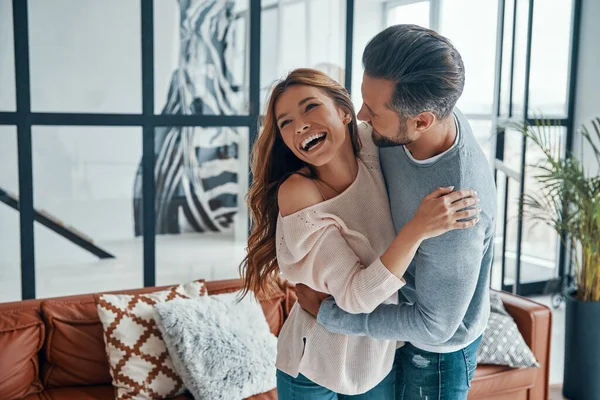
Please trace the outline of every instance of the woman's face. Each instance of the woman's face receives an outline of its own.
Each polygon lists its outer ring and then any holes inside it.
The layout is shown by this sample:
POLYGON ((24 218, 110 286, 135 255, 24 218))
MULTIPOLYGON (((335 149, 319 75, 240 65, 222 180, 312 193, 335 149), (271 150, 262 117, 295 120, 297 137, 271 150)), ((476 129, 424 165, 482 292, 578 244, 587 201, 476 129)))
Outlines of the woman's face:
POLYGON ((347 125, 351 120, 351 115, 339 108, 329 96, 319 88, 303 85, 297 85, 288 88, 279 98, 275 105, 275 115, 276 123, 281 133, 284 142, 298 158, 314 166, 321 166, 327 164, 338 152, 345 143, 350 143, 347 125))

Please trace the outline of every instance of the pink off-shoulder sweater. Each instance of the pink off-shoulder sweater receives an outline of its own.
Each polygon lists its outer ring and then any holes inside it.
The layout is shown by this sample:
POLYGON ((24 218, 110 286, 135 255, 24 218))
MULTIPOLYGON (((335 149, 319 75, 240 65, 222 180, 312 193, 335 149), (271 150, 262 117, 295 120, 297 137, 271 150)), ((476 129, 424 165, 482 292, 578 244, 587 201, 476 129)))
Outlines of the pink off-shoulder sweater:
MULTIPOLYGON (((350 313, 369 313, 382 303, 397 303, 397 293, 404 283, 384 266, 379 258, 388 247, 395 236, 387 195, 379 164, 378 151, 371 138, 371 127, 366 124, 359 124, 359 132, 363 146, 358 161, 358 174, 353 183, 340 195, 284 217, 279 216, 277 224, 277 258, 282 275, 292 283, 302 283, 318 291, 331 294, 341 308, 350 313)), ((276 366, 283 372, 295 377, 300 373, 316 383, 340 394, 353 395, 363 393, 374 387, 391 371, 397 342, 358 336, 348 336, 330 333, 317 322, 315 318, 296 304, 293 308, 280 333, 276 366)))

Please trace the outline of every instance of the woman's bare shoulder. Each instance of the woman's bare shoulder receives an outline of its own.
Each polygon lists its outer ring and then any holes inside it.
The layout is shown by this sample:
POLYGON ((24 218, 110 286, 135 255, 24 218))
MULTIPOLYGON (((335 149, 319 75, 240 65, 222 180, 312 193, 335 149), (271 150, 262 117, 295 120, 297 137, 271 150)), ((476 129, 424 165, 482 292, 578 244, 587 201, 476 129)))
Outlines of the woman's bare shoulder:
POLYGON ((319 203, 323 201, 323 197, 312 179, 300 174, 291 174, 280 186, 278 192, 278 204, 280 213, 283 217, 292 214, 319 203))

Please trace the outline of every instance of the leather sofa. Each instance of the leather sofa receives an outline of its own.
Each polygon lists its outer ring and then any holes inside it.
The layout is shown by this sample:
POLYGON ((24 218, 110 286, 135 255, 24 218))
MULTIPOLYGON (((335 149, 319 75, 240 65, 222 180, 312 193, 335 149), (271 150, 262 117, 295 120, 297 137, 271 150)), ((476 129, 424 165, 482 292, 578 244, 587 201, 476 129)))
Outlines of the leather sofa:
MULTIPOLYGON (((0 304, 0 399, 52 400, 75 399, 79 400, 110 399, 114 396, 104 344, 101 326, 92 294, 67 297, 6 303, 0 304)), ((502 297, 508 311, 515 319, 521 332, 541 364, 541 368, 516 370, 495 366, 478 366, 468 399, 509 400, 540 400, 548 398, 549 353, 551 325, 551 313, 549 309, 530 300, 503 293, 502 297)), ((260 302, 272 332, 277 335, 296 299, 294 287, 283 283, 281 295, 267 301, 260 302)), ((240 280, 206 282, 209 295, 235 291, 241 288, 240 280)), ((267 393, 253 396, 251 400, 276 400, 277 393, 273 390, 267 393)), ((159 290, 164 288, 146 288, 115 293, 146 293, 159 290)), ((177 400, 191 398, 183 394, 177 400)))

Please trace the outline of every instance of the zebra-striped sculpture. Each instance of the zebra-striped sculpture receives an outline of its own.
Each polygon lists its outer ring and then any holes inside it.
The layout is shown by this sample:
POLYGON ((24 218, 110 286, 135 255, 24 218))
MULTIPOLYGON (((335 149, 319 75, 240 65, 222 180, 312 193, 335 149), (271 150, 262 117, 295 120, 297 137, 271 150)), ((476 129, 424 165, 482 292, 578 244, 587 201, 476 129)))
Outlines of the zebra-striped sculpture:
MULTIPOLYGON (((161 234, 188 232, 224 232, 233 230, 234 216, 237 212, 239 185, 238 172, 240 168, 238 156, 241 133, 231 128, 161 127, 155 131, 156 233, 161 234)), ((234 63, 241 63, 245 68, 245 43, 235 43, 241 37, 245 39, 245 31, 240 35, 236 35, 239 24, 233 13, 234 0, 179 0, 180 10, 180 53, 178 67, 172 74, 167 103, 161 113, 166 114, 238 115, 248 106, 243 92, 239 88, 241 82, 234 82, 234 63)), ((140 164, 135 182, 134 210, 135 216, 135 234, 139 236, 143 231, 142 196, 142 170, 140 164)))

